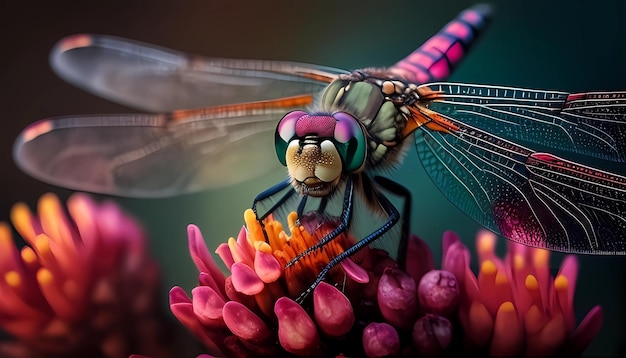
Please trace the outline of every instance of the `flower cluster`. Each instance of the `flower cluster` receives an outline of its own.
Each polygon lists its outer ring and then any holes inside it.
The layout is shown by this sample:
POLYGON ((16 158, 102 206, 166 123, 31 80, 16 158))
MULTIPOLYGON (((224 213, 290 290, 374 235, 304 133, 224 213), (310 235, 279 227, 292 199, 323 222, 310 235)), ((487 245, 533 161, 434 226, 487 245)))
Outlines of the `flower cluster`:
POLYGON ((470 270, 470 252, 452 232, 444 233, 442 270, 435 270, 432 255, 427 245, 415 236, 410 236, 406 256, 406 267, 402 269, 381 249, 367 248, 331 271, 326 281, 316 286, 309 301, 299 304, 292 299, 307 289, 330 259, 355 242, 344 234, 327 245, 306 255, 300 255, 337 225, 331 222, 318 222, 319 218, 302 218, 303 226, 297 225, 295 214, 289 217, 289 236, 278 221, 269 218, 259 223, 250 209, 244 214, 245 225, 237 236, 215 250, 231 273, 225 277, 209 253, 199 229, 193 225, 188 226, 189 245, 192 258, 200 272, 198 286, 193 289, 190 298, 180 286, 170 290, 170 306, 175 316, 200 339, 210 354, 218 356, 279 356, 287 354, 302 356, 439 356, 452 353, 469 352, 496 356, 509 355, 551 355, 582 352, 597 332, 602 322, 601 308, 595 306, 576 329, 572 305, 577 264, 574 256, 567 256, 556 278, 552 278, 548 266, 548 252, 511 243, 506 257, 503 261, 494 254, 495 236, 482 231, 478 238, 480 270, 477 278, 470 270), (295 264, 286 266, 295 256, 300 258, 295 264))
POLYGON ((484 230, 479 232, 476 242, 479 268, 478 275, 474 275, 469 266, 469 252, 454 233, 446 232, 443 238, 443 269, 453 273, 459 283, 460 293, 458 316, 462 326, 464 351, 476 351, 493 356, 568 356, 581 354, 596 335, 602 324, 603 317, 601 307, 597 306, 591 309, 578 326, 574 315, 573 302, 578 269, 577 256, 571 255, 566 256, 556 276, 552 277, 549 265, 549 251, 508 242, 508 251, 503 260, 495 255, 496 237, 493 233, 484 230))
POLYGON ((0 356, 8 357, 126 357, 133 352, 164 355, 164 328, 158 297, 159 274, 156 262, 148 255, 145 236, 140 226, 112 203, 97 204, 84 194, 75 194, 68 199, 68 216, 57 197, 48 193, 39 200, 37 213, 33 214, 23 203, 15 205, 11 214, 13 225, 27 245, 18 249, 14 243, 10 225, 0 222, 0 328, 11 336, 11 340, 0 343, 0 356))
MULTIPOLYGON (((296 223, 295 213, 289 216, 290 235, 286 234, 280 222, 267 218, 262 225, 257 221, 253 212, 249 209, 244 216, 247 227, 242 228, 237 238, 230 238, 228 242, 219 246, 216 251, 232 274, 226 278, 209 254, 199 229, 193 225, 188 226, 189 246, 192 258, 200 273, 198 286, 191 291, 192 298, 188 297, 182 288, 174 287, 170 292, 170 304, 173 314, 200 339, 212 354, 230 356, 266 355, 271 356, 284 352, 300 355, 322 355, 337 349, 328 343, 334 340, 340 341, 351 332, 355 319, 351 302, 340 290, 326 283, 319 284, 312 293, 313 312, 309 313, 291 298, 300 294, 312 284, 320 270, 335 256, 354 243, 348 236, 341 235, 319 250, 305 255, 293 265, 285 269, 286 264, 309 248, 318 240, 334 228, 334 222, 316 225, 314 217, 303 217, 302 221, 308 226, 317 228, 312 234, 296 223)), ((346 260, 343 264, 330 272, 330 279, 336 282, 351 280, 363 282, 368 281, 368 273, 351 260, 346 260)))

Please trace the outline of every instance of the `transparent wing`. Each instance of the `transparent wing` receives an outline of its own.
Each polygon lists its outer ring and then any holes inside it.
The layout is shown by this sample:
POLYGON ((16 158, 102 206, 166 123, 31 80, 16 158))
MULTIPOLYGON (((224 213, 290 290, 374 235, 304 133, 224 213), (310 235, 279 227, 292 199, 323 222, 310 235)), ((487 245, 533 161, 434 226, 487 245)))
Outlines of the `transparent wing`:
POLYGON ((241 60, 214 58, 192 55, 135 41, 110 36, 79 34, 62 39, 54 47, 50 56, 51 66, 61 78, 93 94, 141 110, 155 112, 168 112, 181 109, 200 108, 224 104, 259 101, 315 93, 320 91, 339 74, 347 71, 327 67, 280 61, 241 60))
POLYGON ((624 122, 624 93, 593 93, 570 95, 568 93, 458 84, 436 84, 431 89, 443 91, 442 98, 430 104, 430 108, 450 122, 455 129, 447 132, 432 131, 423 126, 415 134, 418 153, 425 169, 444 195, 461 210, 482 225, 514 241, 533 246, 568 252, 600 254, 626 254, 626 177, 556 156, 555 152, 579 153, 575 157, 600 157, 618 162, 623 174, 624 122), (532 143, 535 147, 519 144, 522 142, 532 143), (550 154, 544 149, 552 149, 550 154))
POLYGON ((440 83, 429 84, 431 89, 442 92, 441 99, 431 104, 430 108, 439 113, 448 115, 474 127, 480 128, 498 136, 541 150, 561 153, 566 156, 570 153, 579 154, 575 159, 595 163, 600 159, 621 163, 626 163, 626 92, 601 92, 574 94, 555 91, 545 91, 494 86, 440 83), (583 157, 591 157, 591 161, 583 157))
POLYGON ((15 162, 27 173, 48 183, 78 190, 134 197, 156 197, 169 196, 232 184, 280 168, 271 138, 277 122, 288 110, 304 107, 312 102, 312 96, 301 96, 277 100, 211 107, 206 109, 178 111, 167 114, 148 114, 69 116, 42 120, 27 127, 20 135, 14 145, 15 162))

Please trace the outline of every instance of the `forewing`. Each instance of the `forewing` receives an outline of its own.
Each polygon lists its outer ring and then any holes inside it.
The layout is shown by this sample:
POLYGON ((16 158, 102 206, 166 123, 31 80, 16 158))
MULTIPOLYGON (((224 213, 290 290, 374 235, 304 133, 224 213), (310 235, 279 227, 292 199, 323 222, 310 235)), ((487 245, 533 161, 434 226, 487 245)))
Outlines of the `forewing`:
POLYGON ((277 122, 288 110, 308 105, 312 99, 309 95, 280 100, 213 107, 205 109, 180 111, 169 114, 150 114, 71 116, 48 119, 37 122, 26 128, 17 139, 14 149, 15 162, 27 173, 48 183, 77 190, 133 197, 163 197, 233 184, 279 168, 271 138, 277 122))
POLYGON ((327 67, 292 62, 276 61, 224 59, 198 56, 139 42, 111 36, 79 34, 62 39, 54 47, 50 56, 51 66, 61 78, 93 94, 137 109, 154 112, 168 112, 181 109, 200 108, 224 104, 268 100, 285 97, 318 93, 339 74, 345 71, 327 67))
POLYGON ((520 144, 527 141, 542 149, 553 148, 556 153, 562 149, 583 156, 600 156, 620 161, 619 148, 624 148, 618 133, 607 129, 623 126, 622 93, 604 93, 602 97, 617 98, 618 105, 614 106, 613 100, 589 102, 575 106, 583 98, 589 99, 593 94, 568 95, 567 93, 453 84, 431 86, 435 90, 444 90, 441 101, 431 103, 430 108, 450 122, 454 131, 433 131, 423 126, 415 133, 418 153, 425 169, 444 195, 461 210, 482 225, 514 241, 533 246, 568 252, 600 254, 626 254, 626 176, 597 169, 520 144), (610 123, 599 130, 612 145, 601 147, 583 137, 598 127, 598 123, 610 123), (554 136, 558 133, 566 133, 567 142, 555 141, 554 136), (465 96, 467 91, 485 91, 482 96, 465 96), (524 136, 523 131, 542 133, 538 138, 524 136), (576 130, 576 125, 589 127, 586 131, 576 130), (454 98, 449 93, 463 94, 454 98), (536 131, 535 124, 544 128, 536 131))
POLYGON ((620 163, 626 163, 626 92, 602 92, 571 94, 564 92, 535 90, 493 86, 443 83, 429 84, 431 89, 442 92, 440 99, 430 105, 431 109, 459 120, 466 124, 485 130, 500 137, 524 144, 539 151, 557 152, 575 160, 594 164, 600 159, 620 163))

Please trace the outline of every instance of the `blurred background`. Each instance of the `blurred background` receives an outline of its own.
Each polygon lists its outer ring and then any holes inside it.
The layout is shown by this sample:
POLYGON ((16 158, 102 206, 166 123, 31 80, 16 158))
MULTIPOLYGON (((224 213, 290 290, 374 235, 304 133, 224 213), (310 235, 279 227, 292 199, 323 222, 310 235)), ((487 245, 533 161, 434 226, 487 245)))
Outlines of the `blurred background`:
MULTIPOLYGON (((268 1, 264 2, 191 0, 183 2, 154 0, 150 2, 128 1, 85 2, 60 0, 52 2, 5 1, 0 4, 0 107, 2 119, 0 150, 0 220, 8 220, 10 208, 16 201, 23 201, 33 207, 41 194, 52 190, 65 199, 71 192, 35 181, 19 171, 11 158, 11 145, 21 129, 36 120, 56 115, 127 112, 131 109, 95 97, 65 83, 53 74, 48 64, 48 52, 58 39, 74 33, 101 33, 130 38, 190 53, 219 57, 291 60, 348 69, 392 64, 418 46, 473 1, 268 1)), ((601 0, 586 2, 529 0, 521 2, 493 1, 496 13, 490 29, 454 74, 450 80, 569 91, 612 90, 626 89, 626 8, 624 0, 601 0)), ((144 223, 151 237, 152 250, 162 264, 164 276, 163 299, 171 286, 179 285, 189 290, 195 285, 197 275, 187 251, 186 224, 199 224, 211 248, 237 233, 243 223, 242 214, 258 193, 285 177, 285 173, 273 173, 229 188, 168 199, 148 200, 113 198, 144 223)), ((602 304, 605 315, 604 327, 585 355, 592 356, 617 356, 626 333, 625 280, 626 259, 622 257, 586 257, 580 257, 581 268, 575 304, 580 319, 593 305, 602 304)), ((440 237, 444 230, 456 230, 471 248, 478 227, 448 202, 425 175, 412 149, 401 166, 392 177, 410 189, 414 200, 412 231, 429 242, 438 261, 440 254, 440 237)), ((552 256, 552 267, 557 269, 563 255, 552 256)))

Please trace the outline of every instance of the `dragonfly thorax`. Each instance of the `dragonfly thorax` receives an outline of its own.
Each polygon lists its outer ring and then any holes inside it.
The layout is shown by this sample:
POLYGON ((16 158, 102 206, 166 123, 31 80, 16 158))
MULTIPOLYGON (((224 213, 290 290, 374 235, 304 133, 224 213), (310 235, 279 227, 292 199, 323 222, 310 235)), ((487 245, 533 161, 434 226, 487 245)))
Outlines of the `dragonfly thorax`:
POLYGON ((356 71, 332 82, 323 93, 321 101, 322 109, 326 111, 344 111, 352 115, 359 120, 365 130, 367 139, 367 166, 371 168, 395 163, 398 159, 404 138, 403 132, 406 125, 406 120, 408 113, 406 106, 410 105, 417 100, 417 96, 407 83, 399 80, 385 80, 369 75, 362 71, 356 71))

